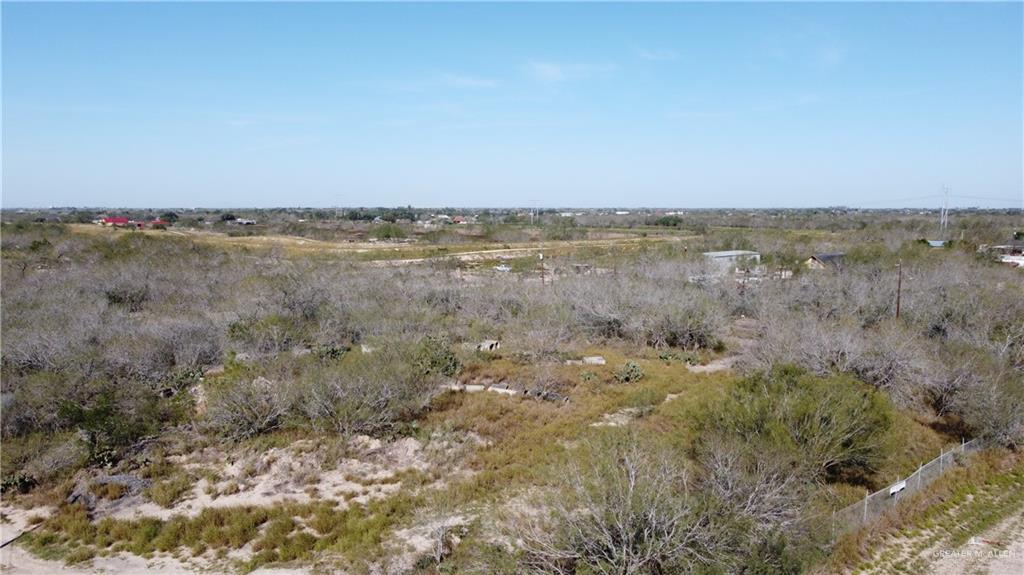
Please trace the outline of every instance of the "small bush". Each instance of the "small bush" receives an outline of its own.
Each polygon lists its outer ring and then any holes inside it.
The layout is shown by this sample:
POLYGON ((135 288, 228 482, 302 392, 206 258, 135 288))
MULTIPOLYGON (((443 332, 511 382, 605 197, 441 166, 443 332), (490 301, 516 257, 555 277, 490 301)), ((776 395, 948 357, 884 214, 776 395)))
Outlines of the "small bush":
POLYGON ((371 237, 380 240, 402 239, 406 237, 406 231, 400 226, 393 223, 384 223, 374 227, 370 233, 371 237))
POLYGON ((644 376, 643 369, 637 364, 631 361, 627 361, 613 373, 615 379, 621 383, 633 383, 641 380, 644 376))
POLYGON ((89 561, 95 557, 95 553, 92 548, 85 546, 81 546, 69 552, 65 558, 65 563, 68 565, 72 565, 89 561))
POLYGON ((690 350, 707 349, 714 349, 722 344, 718 334, 721 330, 722 317, 712 309, 693 308, 675 310, 665 313, 650 325, 647 331, 647 343, 653 347, 666 347, 690 350))
POLYGON ((416 365, 420 372, 426 375, 436 374, 448 377, 456 375, 461 370, 461 365, 451 348, 450 342, 446 336, 427 336, 421 341, 416 358, 416 365))
POLYGON ((285 386, 278 385, 261 376, 251 380, 247 378, 233 382, 228 382, 212 391, 208 402, 207 417, 210 424, 231 438, 242 439, 260 434, 278 427, 285 415, 291 407, 292 399, 285 386))
POLYGON ((358 356, 344 365, 334 364, 320 366, 307 372, 302 382, 302 395, 299 402, 301 410, 316 429, 325 429, 344 434, 354 433, 377 434, 391 430, 400 421, 409 420, 425 406, 431 390, 435 389, 436 380, 423 372, 421 364, 414 367, 407 354, 391 349, 384 349, 374 354, 358 356))
POLYGON ((301 323, 291 317, 279 314, 273 314, 260 318, 250 318, 237 321, 229 326, 228 334, 231 339, 249 347, 260 353, 275 353, 286 351, 302 339, 301 323))
POLYGON ((112 482, 106 483, 94 483, 90 485, 90 492, 101 499, 112 500, 117 500, 124 496, 129 490, 124 484, 112 482))
POLYGON ((191 490, 193 483, 190 477, 184 474, 180 474, 170 479, 153 484, 148 490, 148 494, 152 501, 163 507, 168 508, 172 507, 185 493, 191 490))

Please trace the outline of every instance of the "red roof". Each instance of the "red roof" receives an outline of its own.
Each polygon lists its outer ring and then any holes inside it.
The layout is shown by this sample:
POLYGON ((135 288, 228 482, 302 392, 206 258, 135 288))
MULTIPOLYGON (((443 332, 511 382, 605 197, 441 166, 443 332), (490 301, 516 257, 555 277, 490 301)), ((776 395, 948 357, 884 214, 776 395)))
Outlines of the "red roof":
POLYGON ((129 219, 126 217, 108 217, 103 219, 103 223, 116 224, 120 224, 124 225, 129 223, 129 219))

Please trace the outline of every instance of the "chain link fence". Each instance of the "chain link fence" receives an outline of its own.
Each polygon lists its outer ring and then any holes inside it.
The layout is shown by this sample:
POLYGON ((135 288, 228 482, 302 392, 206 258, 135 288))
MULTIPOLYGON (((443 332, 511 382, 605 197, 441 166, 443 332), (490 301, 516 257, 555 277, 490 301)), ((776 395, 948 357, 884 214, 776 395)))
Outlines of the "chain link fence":
POLYGON ((913 474, 867 496, 859 502, 837 511, 833 515, 832 523, 834 536, 855 530, 871 522, 895 506, 898 502, 925 487, 938 478, 946 471, 960 464, 963 459, 983 448, 981 438, 976 438, 970 441, 943 452, 936 458, 922 465, 913 474))

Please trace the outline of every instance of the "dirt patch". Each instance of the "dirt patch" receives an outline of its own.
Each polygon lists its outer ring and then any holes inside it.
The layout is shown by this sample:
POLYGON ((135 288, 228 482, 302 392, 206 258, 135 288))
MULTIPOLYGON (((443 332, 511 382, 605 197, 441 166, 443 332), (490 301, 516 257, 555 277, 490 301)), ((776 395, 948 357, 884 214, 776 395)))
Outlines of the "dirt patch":
POLYGON ((476 447, 481 443, 469 437, 459 441, 449 437, 436 437, 424 444, 413 438, 405 438, 386 444, 377 439, 361 436, 352 440, 344 457, 332 459, 322 447, 308 440, 298 441, 287 447, 248 453, 234 457, 218 448, 208 448, 199 452, 172 457, 171 461, 198 480, 171 507, 163 507, 151 501, 143 494, 127 496, 114 501, 99 501, 94 510, 94 516, 127 519, 150 517, 165 519, 178 515, 194 517, 206 508, 265 506, 288 502, 301 503, 326 500, 335 501, 342 509, 353 502, 362 504, 394 494, 402 487, 402 474, 413 472, 429 473, 441 460, 448 471, 453 471, 450 451, 476 447))
POLYGON ((390 555, 386 572, 395 574, 411 572, 417 561, 423 558, 437 562, 452 553, 466 534, 466 526, 470 522, 464 515, 454 514, 425 520, 412 527, 396 531, 390 546, 390 555))
POLYGON ((641 410, 637 408, 623 408, 616 412, 602 415, 600 420, 591 424, 591 427, 618 427, 626 425, 631 421, 640 416, 641 410))
POLYGON ((687 365, 687 370, 693 373, 713 373, 731 369, 738 360, 740 356, 726 356, 728 357, 719 358, 703 365, 687 365))
POLYGON ((994 527, 971 539, 964 545, 957 549, 939 549, 938 558, 929 568, 929 573, 936 575, 955 575, 969 573, 986 573, 992 575, 1018 575, 1024 572, 1024 507, 994 527))

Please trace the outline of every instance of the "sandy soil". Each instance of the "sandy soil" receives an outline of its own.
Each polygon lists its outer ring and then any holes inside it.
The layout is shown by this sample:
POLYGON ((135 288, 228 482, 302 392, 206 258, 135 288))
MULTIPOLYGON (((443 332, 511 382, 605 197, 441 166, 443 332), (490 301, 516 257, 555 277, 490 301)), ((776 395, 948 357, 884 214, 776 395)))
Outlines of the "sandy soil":
POLYGON ((616 412, 607 414, 603 414, 600 420, 591 424, 592 427, 619 427, 627 424, 640 415, 641 410, 637 408, 623 408, 616 412))
POLYGON ((172 558, 159 558, 147 560, 137 556, 121 554, 113 557, 97 558, 90 562, 82 565, 68 566, 61 562, 41 559, 14 544, 0 550, 0 573, 15 575, 46 575, 51 574, 90 575, 100 573, 114 573, 127 575, 144 574, 167 575, 187 575, 200 572, 172 558))
POLYGON ((928 571, 932 575, 965 575, 979 573, 986 573, 990 575, 1019 575, 1024 573, 1024 508, 977 537, 972 538, 968 543, 957 549, 939 550, 938 559, 931 564, 928 571))
MULTIPOLYGON (((48 575, 52 574, 73 575, 115 574, 122 575, 207 575, 221 571, 206 565, 189 565, 171 557, 159 557, 149 560, 129 554, 120 554, 112 557, 98 558, 80 565, 68 566, 61 562, 41 559, 14 544, 0 550, 0 573, 7 575, 48 575)), ((312 568, 258 568, 249 575, 310 575, 314 572, 312 568)))
MULTIPOLYGON (((135 518, 150 517, 166 519, 176 515, 195 516, 207 507, 266 506, 285 501, 335 500, 342 506, 383 498, 401 489, 401 473, 413 470, 425 472, 444 470, 430 487, 440 488, 447 482, 467 476, 471 472, 458 467, 457 463, 466 459, 465 453, 487 443, 475 434, 436 434, 424 442, 408 437, 387 443, 364 436, 354 438, 341 458, 326 458, 323 445, 308 440, 298 441, 288 446, 243 454, 227 453, 213 447, 169 458, 177 465, 204 476, 170 509, 156 505, 141 494, 123 497, 115 501, 99 500, 93 510, 93 517, 135 518)), ((0 549, 0 573, 35 575, 54 573, 154 573, 161 575, 222 572, 212 557, 193 559, 186 563, 167 555, 148 560, 128 554, 96 558, 88 563, 71 566, 33 556, 16 542, 0 549)), ((387 568, 400 559, 411 564, 428 544, 434 526, 430 519, 422 525, 413 525, 395 535, 395 557, 387 557, 387 568)), ((54 508, 23 509, 1 502, 0 542, 8 542, 31 525, 30 516, 50 516, 54 508)), ((293 575, 312 572, 310 567, 292 569, 266 568, 253 572, 262 575, 293 575)), ((231 557, 245 560, 250 550, 231 557)), ((444 518, 462 524, 462 518, 444 518)))
POLYGON ((379 441, 366 439, 357 458, 340 459, 333 469, 324 469, 315 450, 304 452, 307 442, 299 442, 287 448, 273 448, 259 454, 252 454, 227 463, 228 455, 215 448, 175 459, 183 468, 196 471, 213 470, 219 479, 213 482, 203 477, 173 507, 165 508, 151 502, 141 495, 125 497, 113 502, 100 502, 95 511, 95 516, 122 519, 149 517, 167 519, 175 515, 195 516, 206 508, 271 505, 288 501, 302 503, 318 500, 334 500, 344 507, 350 500, 361 503, 382 498, 400 489, 400 482, 389 482, 397 473, 410 469, 425 470, 429 465, 421 453, 422 447, 415 439, 407 438, 384 447, 379 441))
POLYGON ((758 325, 755 319, 749 318, 743 318, 733 321, 729 328, 729 333, 724 339, 730 351, 729 355, 716 359, 704 365, 686 366, 689 371, 695 373, 713 373, 732 369, 735 365, 744 355, 749 353, 756 344, 758 325))
POLYGON ((713 373, 727 370, 732 368, 739 358, 739 356, 728 356, 726 357, 719 358, 703 365, 687 365, 687 369, 693 373, 713 373))

